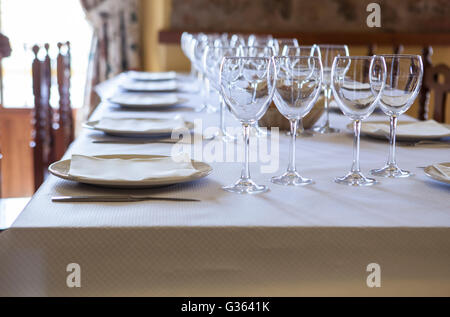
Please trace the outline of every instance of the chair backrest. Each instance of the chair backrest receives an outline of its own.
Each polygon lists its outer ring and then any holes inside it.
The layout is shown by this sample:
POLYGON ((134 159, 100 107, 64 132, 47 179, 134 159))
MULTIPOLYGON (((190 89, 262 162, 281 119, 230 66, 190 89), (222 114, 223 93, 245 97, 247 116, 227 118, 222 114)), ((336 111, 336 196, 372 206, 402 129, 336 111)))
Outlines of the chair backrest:
POLYGON ((429 104, 431 91, 434 93, 434 108, 433 119, 444 124, 446 117, 446 102, 447 94, 450 93, 450 67, 446 65, 442 64, 436 66, 432 65, 431 57, 433 53, 431 46, 423 48, 423 54, 424 73, 421 93, 419 99, 419 120, 427 120, 429 117, 429 104))
POLYGON ((49 46, 47 43, 45 46, 45 58, 42 62, 38 56, 41 47, 34 45, 33 47, 34 59, 32 65, 33 91, 34 95, 33 126, 33 140, 31 144, 33 151, 34 183, 36 191, 44 180, 48 166, 54 159, 52 129, 53 116, 53 112, 50 105, 51 71, 51 62, 48 54, 49 46))
POLYGON ((57 80, 59 96, 59 110, 58 110, 54 133, 55 141, 55 151, 56 159, 60 159, 74 139, 74 123, 70 97, 71 62, 70 47, 70 42, 58 43, 57 70, 57 80))

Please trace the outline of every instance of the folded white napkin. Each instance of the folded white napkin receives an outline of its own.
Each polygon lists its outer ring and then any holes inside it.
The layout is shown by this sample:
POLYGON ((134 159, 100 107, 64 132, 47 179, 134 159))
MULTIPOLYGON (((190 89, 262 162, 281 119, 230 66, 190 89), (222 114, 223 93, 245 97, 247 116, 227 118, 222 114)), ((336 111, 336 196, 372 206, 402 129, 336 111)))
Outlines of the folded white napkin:
POLYGON ((94 128, 105 131, 118 132, 137 132, 166 133, 170 133, 174 130, 185 128, 186 126, 184 119, 180 116, 176 116, 176 117, 168 119, 160 118, 115 118, 105 117, 101 118, 94 128))
POLYGON ((71 159, 69 175, 78 178, 114 181, 141 181, 160 178, 175 177, 183 177, 195 174, 198 171, 192 166, 191 162, 186 154, 180 154, 179 156, 158 158, 142 158, 124 159, 116 158, 112 159, 108 158, 99 158, 88 156, 74 154, 71 159))
POLYGON ((442 164, 436 164, 432 166, 445 178, 450 180, 450 167, 442 164))
POLYGON ((122 93, 114 96, 108 100, 113 103, 125 105, 144 106, 172 105, 178 103, 179 99, 176 94, 164 94, 160 95, 154 94, 132 93, 122 93))
POLYGON ((168 72, 147 72, 131 71, 129 72, 128 73, 129 77, 135 80, 146 81, 157 81, 168 80, 172 80, 176 78, 176 72, 172 71, 168 72))
POLYGON ((121 85, 123 89, 131 91, 172 91, 177 89, 177 82, 174 80, 170 80, 166 81, 131 81, 125 82, 121 85))
MULTIPOLYGON (((420 121, 409 123, 399 124, 397 128, 397 136, 438 136, 444 137, 450 135, 450 129, 443 125, 433 120, 426 121, 420 121)), ((362 131, 366 133, 370 133, 384 135, 389 135, 390 129, 389 123, 377 123, 365 122, 362 127, 362 131)))

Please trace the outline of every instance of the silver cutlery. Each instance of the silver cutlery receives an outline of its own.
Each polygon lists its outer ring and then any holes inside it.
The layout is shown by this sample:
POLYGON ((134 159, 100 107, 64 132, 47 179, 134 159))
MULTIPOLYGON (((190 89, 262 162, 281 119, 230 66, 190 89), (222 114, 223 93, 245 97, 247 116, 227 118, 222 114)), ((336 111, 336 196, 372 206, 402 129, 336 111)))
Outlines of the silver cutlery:
POLYGON ((194 199, 184 198, 162 197, 148 196, 144 196, 126 195, 128 196, 121 195, 115 196, 107 195, 102 196, 56 196, 52 197, 52 202, 132 202, 152 200, 155 201, 166 201, 189 202, 198 202, 201 200, 194 199))
MULTIPOLYGON (((161 143, 165 143, 174 144, 180 142, 180 140, 170 139, 165 139, 163 140, 93 140, 92 143, 99 144, 144 144, 161 143)), ((188 142, 183 142, 186 143, 188 142)))

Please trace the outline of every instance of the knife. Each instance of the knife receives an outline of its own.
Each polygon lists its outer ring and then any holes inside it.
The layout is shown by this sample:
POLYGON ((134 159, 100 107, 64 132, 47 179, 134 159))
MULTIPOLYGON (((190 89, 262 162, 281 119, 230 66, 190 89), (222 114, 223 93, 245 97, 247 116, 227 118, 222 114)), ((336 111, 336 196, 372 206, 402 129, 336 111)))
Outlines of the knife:
POLYGON ((161 143, 169 143, 171 144, 181 142, 178 140, 173 140, 169 139, 165 140, 161 139, 162 140, 122 140, 124 141, 118 140, 96 140, 92 141, 92 143, 99 144, 142 144, 161 143))
POLYGON ((196 199, 182 198, 161 197, 149 196, 132 196, 134 195, 126 196, 113 196, 107 195, 109 196, 56 196, 52 197, 52 202, 131 202, 151 200, 158 201, 167 201, 190 202, 198 202, 201 201, 196 199))

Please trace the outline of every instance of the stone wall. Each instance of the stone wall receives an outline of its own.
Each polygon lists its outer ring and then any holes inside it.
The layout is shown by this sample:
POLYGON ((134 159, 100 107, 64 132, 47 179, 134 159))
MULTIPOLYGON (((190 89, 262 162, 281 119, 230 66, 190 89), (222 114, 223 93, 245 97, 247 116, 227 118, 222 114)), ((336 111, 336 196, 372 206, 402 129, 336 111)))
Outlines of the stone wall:
POLYGON ((288 32, 359 32, 364 31, 379 32, 450 32, 450 0, 305 0, 172 0, 171 28, 179 30, 235 31, 288 32), (366 8, 370 2, 378 2, 381 7, 382 28, 369 28, 366 24, 367 13, 366 8))

